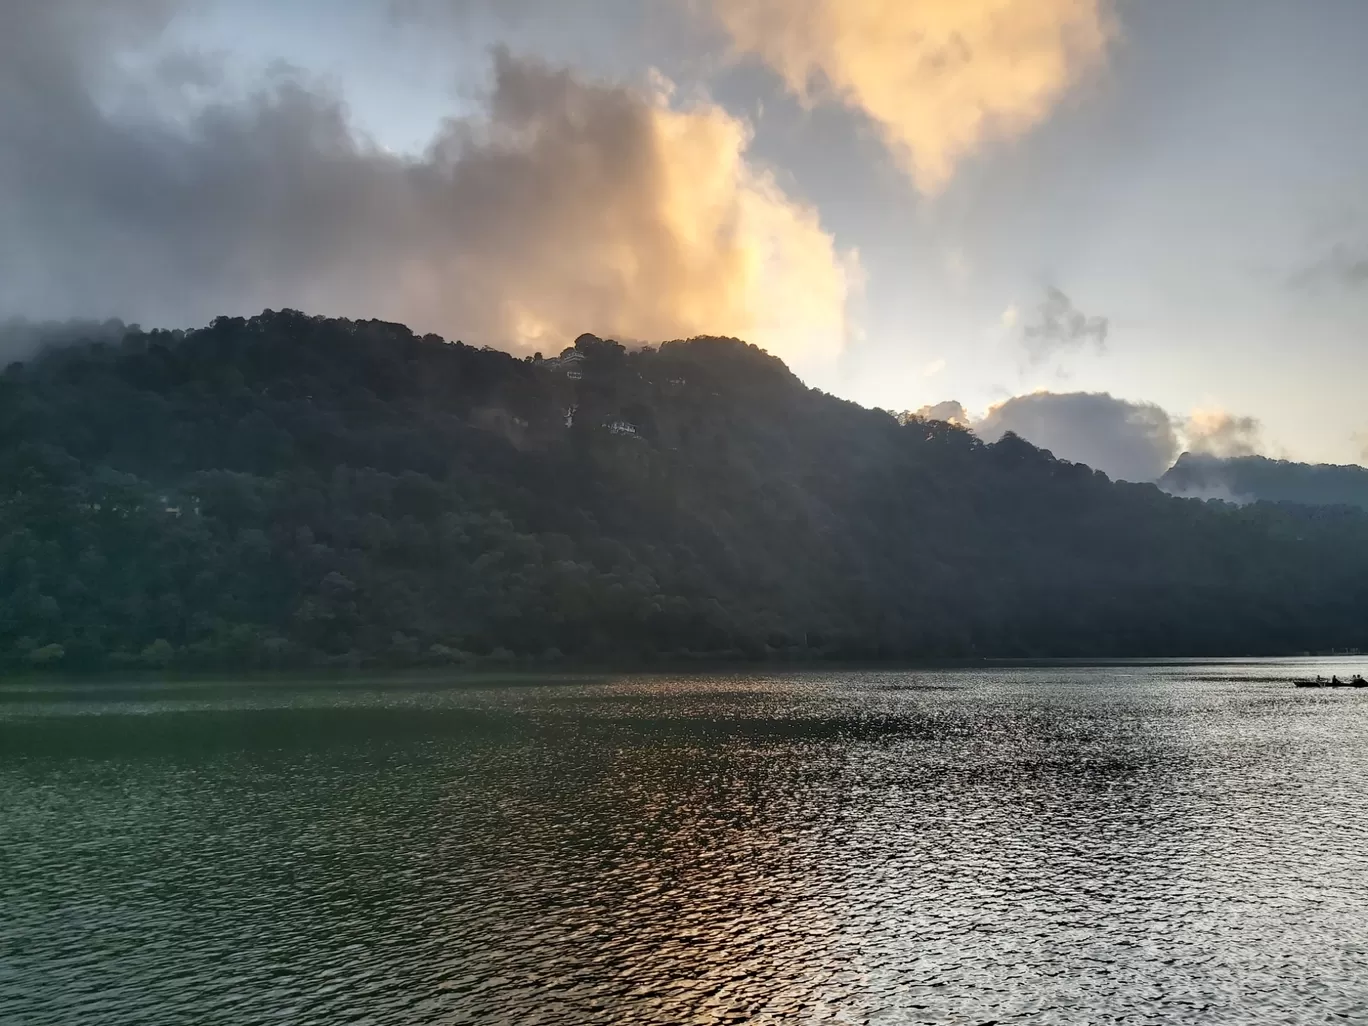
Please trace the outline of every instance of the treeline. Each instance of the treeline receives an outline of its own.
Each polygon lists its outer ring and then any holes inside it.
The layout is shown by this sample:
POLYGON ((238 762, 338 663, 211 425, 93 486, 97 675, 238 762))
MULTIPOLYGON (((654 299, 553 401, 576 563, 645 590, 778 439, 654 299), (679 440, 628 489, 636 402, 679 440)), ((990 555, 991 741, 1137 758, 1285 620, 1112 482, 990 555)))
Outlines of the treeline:
POLYGON ((179 333, 130 329, 48 349, 0 378, 0 664, 73 670, 136 666, 207 668, 448 664, 477 660, 651 661, 699 657, 885 660, 931 657, 1277 653, 1368 645, 1368 516, 1353 510, 1185 501, 1056 459, 1010 434, 992 446, 953 426, 864 409, 803 386, 778 360, 735 340, 697 339, 633 351, 585 335, 569 360, 517 359, 382 323, 329 320, 286 311, 179 333))
POLYGON ((1224 458, 1205 454, 1184 453, 1158 481, 1160 487, 1174 494, 1225 499, 1244 502, 1262 500, 1310 505, 1344 505, 1368 509, 1368 468, 1355 465, 1306 464, 1254 455, 1224 458))

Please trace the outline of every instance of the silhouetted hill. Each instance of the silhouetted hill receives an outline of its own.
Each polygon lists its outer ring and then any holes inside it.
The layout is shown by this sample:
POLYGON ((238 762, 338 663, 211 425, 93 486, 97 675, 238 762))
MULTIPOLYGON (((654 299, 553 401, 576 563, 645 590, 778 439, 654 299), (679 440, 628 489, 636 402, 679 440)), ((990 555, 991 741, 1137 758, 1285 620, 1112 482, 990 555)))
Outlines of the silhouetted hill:
POLYGON ((896 419, 807 388, 776 359, 734 340, 694 339, 633 352, 586 335, 566 359, 532 360, 416 336, 397 324, 329 320, 285 312, 217 321, 190 334, 128 330, 119 341, 67 344, 5 371, 0 387, 0 658, 11 664, 73 668, 127 665, 228 666, 421 663, 521 656, 605 660, 710 655, 896 659, 917 656, 1157 655, 1274 652, 1368 644, 1368 517, 1352 510, 1201 504, 1059 461, 1010 434, 991 446, 946 423, 896 419))
POLYGON ((1326 506, 1343 505, 1368 509, 1368 469, 1354 465, 1317 465, 1270 459, 1262 456, 1223 458, 1202 454, 1184 453, 1159 481, 1159 486, 1174 494, 1242 501, 1262 500, 1326 506))

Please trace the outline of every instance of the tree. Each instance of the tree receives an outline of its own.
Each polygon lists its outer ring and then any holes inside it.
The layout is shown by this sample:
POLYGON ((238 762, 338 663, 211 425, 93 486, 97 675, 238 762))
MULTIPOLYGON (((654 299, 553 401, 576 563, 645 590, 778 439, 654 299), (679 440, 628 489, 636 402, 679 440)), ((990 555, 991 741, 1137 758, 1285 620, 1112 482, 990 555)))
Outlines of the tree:
POLYGON ((328 320, 285 310, 178 334, 119 327, 120 336, 81 334, 0 375, 0 665, 32 668, 448 665, 469 658, 639 660, 663 657, 894 659, 929 656, 1198 655, 1368 647, 1368 513, 1267 503, 1238 506, 1173 498, 1150 486, 1121 484, 1008 436, 991 445, 950 424, 864 409, 807 388, 776 359, 735 339, 689 339, 636 350, 589 336, 577 341, 585 372, 576 380, 546 364, 415 335, 397 324, 328 320), (609 418, 628 418, 641 432, 626 440, 601 428, 609 418))

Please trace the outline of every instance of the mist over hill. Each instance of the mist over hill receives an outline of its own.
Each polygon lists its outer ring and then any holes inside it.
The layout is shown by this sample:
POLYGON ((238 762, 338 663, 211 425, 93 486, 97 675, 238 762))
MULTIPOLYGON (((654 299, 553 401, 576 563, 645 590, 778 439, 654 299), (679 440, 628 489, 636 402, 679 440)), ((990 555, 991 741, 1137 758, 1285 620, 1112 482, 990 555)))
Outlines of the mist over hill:
POLYGON ((991 445, 950 424, 870 410, 805 387, 780 361, 736 340, 701 338, 633 350, 585 335, 565 357, 523 358, 413 334, 401 325, 268 312, 252 319, 222 318, 192 333, 127 329, 44 349, 0 377, 0 658, 7 665, 63 668, 408 665, 486 659, 641 661, 692 657, 830 659, 1274 653, 1368 644, 1368 515, 1356 510, 1192 502, 1058 460, 1009 433, 991 445))
POLYGON ((1353 506, 1368 510, 1368 468, 1355 465, 1306 464, 1254 455, 1224 458, 1206 454, 1184 453, 1159 480, 1160 487, 1176 495, 1216 498, 1243 502, 1260 500, 1322 506, 1353 506))

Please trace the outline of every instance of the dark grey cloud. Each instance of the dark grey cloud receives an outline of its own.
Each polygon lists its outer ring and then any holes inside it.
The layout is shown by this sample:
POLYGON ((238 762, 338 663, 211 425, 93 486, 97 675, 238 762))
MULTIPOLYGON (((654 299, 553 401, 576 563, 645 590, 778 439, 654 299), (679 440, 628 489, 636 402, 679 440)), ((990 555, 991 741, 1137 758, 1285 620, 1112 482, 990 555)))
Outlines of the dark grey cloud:
POLYGON ((215 79, 213 64, 165 51, 163 30, 180 8, 170 0, 44 0, 0 5, 0 315, 118 317, 158 326, 192 326, 217 316, 289 306, 329 314, 404 320, 417 329, 507 347, 559 346, 586 329, 621 338, 668 338, 707 333, 743 335, 790 357, 842 343, 848 268, 811 209, 791 199, 746 160, 747 127, 715 105, 671 106, 664 98, 495 51, 490 89, 477 116, 448 120, 420 155, 389 153, 355 130, 341 97, 284 68, 245 93, 215 79))
POLYGON ((268 83, 246 101, 209 103, 184 124, 142 105, 123 109, 115 102, 117 90, 129 84, 119 74, 117 56, 150 48, 176 7, 147 0, 55 0, 0 7, 0 255, 0 310, 44 317, 118 314, 160 323, 182 323, 283 300, 314 280, 320 266, 360 263, 357 287, 368 268, 390 255, 382 227, 393 220, 405 184, 403 171, 353 138, 340 103, 289 79, 268 83))
POLYGON ((1035 445, 1050 450, 1056 457, 1088 465, 1118 479, 1142 482, 1154 481, 1169 467, 1179 451, 1179 439, 1171 416, 1156 404, 1126 401, 1106 393, 1039 393, 1017 396, 991 408, 972 428, 984 441, 994 441, 1010 430, 1035 445))
POLYGON ((1109 329, 1109 320, 1104 317, 1086 315, 1075 306, 1069 296, 1055 286, 1046 287, 1044 297, 1022 326, 1022 340, 1031 363, 1041 363, 1058 354, 1076 351, 1090 345, 1101 351, 1105 350, 1109 329))

